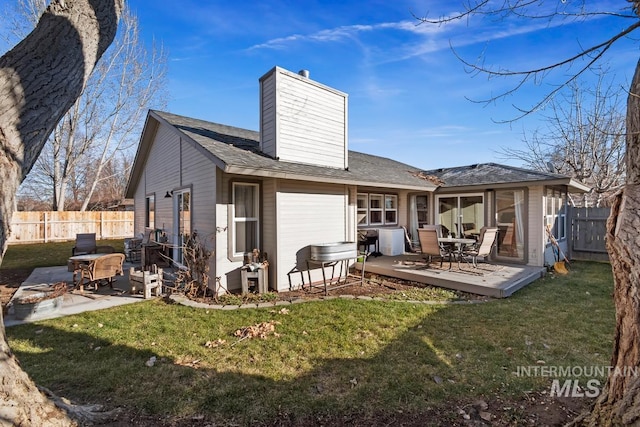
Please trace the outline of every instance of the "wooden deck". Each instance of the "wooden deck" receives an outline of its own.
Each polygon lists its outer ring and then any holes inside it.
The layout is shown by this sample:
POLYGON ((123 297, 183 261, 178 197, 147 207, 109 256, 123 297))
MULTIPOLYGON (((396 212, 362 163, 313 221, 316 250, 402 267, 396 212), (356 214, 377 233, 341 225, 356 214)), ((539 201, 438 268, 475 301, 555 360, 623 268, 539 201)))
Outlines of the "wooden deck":
MULTIPOLYGON (((368 257, 365 266, 365 272, 417 282, 470 293, 499 298, 505 298, 544 275, 546 271, 544 267, 538 267, 512 264, 484 263, 479 262, 477 269, 463 261, 458 268, 458 263, 454 261, 449 271, 449 263, 445 261, 443 268, 439 268, 439 262, 434 264, 427 264, 421 254, 405 254, 397 256, 368 257)), ((361 269, 361 263, 357 263, 356 268, 361 269)))

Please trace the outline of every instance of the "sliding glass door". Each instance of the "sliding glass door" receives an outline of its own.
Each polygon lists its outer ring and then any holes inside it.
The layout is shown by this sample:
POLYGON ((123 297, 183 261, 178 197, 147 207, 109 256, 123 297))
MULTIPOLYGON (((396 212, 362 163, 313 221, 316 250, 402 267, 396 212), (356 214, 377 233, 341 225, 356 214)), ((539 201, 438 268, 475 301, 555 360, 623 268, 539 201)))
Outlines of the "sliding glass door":
POLYGON ((444 226, 443 233, 449 233, 455 237, 471 237, 478 236, 481 228, 485 225, 484 216, 484 198, 482 194, 464 194, 466 195, 444 196, 437 197, 438 211, 437 223, 444 226))
POLYGON ((521 189, 519 190, 498 190, 495 192, 496 204, 496 217, 498 230, 497 245, 497 257, 508 258, 519 261, 525 261, 525 234, 526 226, 525 191, 521 189))

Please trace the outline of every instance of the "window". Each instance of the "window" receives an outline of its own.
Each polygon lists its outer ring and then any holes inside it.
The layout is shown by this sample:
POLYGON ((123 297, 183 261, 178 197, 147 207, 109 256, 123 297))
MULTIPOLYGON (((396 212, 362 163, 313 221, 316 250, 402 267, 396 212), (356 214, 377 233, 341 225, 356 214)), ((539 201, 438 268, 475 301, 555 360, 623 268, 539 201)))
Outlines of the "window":
POLYGON ((559 240, 566 238, 566 192, 556 188, 547 188, 545 195, 545 214, 544 225, 550 227, 555 238, 559 240))
POLYGON ((383 224, 383 194, 369 194, 369 225, 379 225, 383 224))
POLYGON ((393 195, 385 195, 385 224, 397 224, 397 196, 393 195))
POLYGON ((145 228, 155 228, 155 195, 150 195, 146 197, 145 204, 145 228))
POLYGON ((357 211, 358 225, 368 225, 368 194, 364 193, 357 193, 357 211))
POLYGON ((428 197, 423 195, 418 195, 420 196, 416 196, 416 209, 418 225, 418 228, 422 228, 423 225, 428 224, 429 219, 428 216, 428 197))
POLYGON ((259 188, 258 184, 234 183, 233 188, 232 200, 233 208, 233 256, 239 256, 251 252, 254 248, 259 248, 259 188))
POLYGON ((389 225, 398 223, 398 200, 397 195, 374 194, 364 193, 358 193, 357 198, 357 214, 359 226, 368 225, 389 225))

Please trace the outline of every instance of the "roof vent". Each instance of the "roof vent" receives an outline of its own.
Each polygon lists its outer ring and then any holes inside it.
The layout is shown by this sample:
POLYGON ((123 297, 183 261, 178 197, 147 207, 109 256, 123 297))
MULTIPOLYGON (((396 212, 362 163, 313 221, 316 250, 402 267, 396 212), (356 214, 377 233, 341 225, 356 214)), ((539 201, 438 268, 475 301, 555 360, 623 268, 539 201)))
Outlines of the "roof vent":
POLYGON ((309 74, 309 70, 308 70, 303 69, 298 72, 299 75, 305 78, 309 78, 310 72, 309 74))

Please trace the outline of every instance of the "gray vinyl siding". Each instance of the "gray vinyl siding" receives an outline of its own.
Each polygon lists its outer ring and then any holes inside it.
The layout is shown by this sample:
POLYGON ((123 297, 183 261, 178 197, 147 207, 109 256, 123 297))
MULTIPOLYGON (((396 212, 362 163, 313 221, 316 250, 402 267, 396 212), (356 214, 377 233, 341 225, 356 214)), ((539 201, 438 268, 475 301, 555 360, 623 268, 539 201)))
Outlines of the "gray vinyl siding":
POLYGON ((215 201, 216 179, 216 168, 208 158, 195 148, 193 144, 187 140, 183 140, 181 144, 182 151, 180 160, 182 164, 182 173, 180 179, 180 188, 191 188, 191 213, 192 231, 197 230, 199 235, 203 241, 209 241, 215 238, 216 232, 215 223, 215 201))
POLYGON ((278 249, 277 246, 277 236, 278 230, 276 218, 276 195, 278 180, 274 179, 267 179, 263 181, 262 190, 262 212, 261 223, 262 235, 261 239, 262 243, 262 250, 267 253, 269 261, 273 267, 270 269, 269 286, 272 289, 277 289, 276 272, 276 263, 272 261, 277 258, 278 249))
POLYGON ((282 69, 277 68, 261 80, 261 126, 262 150, 272 157, 288 161, 343 169, 348 167, 347 114, 347 95, 282 69))
POLYGON ((146 209, 145 198, 148 194, 155 193, 155 203, 156 209, 155 224, 156 228, 163 228, 163 223, 167 232, 171 233, 172 215, 172 199, 164 197, 166 193, 174 188, 180 174, 180 163, 175 160, 179 158, 179 136, 166 125, 161 125, 150 148, 146 161, 145 168, 135 193, 135 234, 144 233, 145 225, 145 213, 146 209))
POLYGON ((276 148, 276 136, 277 132, 276 125, 276 74, 272 73, 269 77, 262 81, 261 87, 260 108, 260 137, 261 151, 274 158, 279 157, 276 148))
MULTIPOLYGON (((309 246, 315 244, 350 240, 348 223, 349 201, 348 187, 341 185, 332 185, 319 183, 311 184, 289 181, 280 183, 276 196, 277 220, 277 250, 275 278, 279 292, 289 290, 289 277, 287 273, 297 266, 302 269, 306 267, 305 263, 309 256, 309 246)), ((300 273, 291 275, 292 284, 295 288, 300 285, 300 273)), ((312 281, 321 279, 321 272, 315 268, 312 272, 312 281)), ((306 271, 304 280, 309 280, 306 271)))

